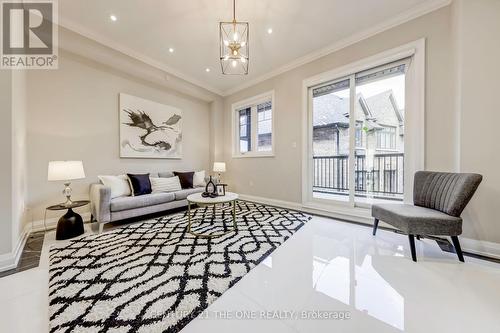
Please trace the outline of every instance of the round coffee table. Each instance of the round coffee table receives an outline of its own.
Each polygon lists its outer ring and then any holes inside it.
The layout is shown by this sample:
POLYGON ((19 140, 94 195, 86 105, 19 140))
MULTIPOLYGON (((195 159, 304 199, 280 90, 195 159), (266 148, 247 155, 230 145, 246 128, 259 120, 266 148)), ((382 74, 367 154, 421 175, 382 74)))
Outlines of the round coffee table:
POLYGON ((206 197, 202 197, 201 193, 192 194, 187 197, 188 205, 188 232, 193 235, 199 237, 211 238, 215 237, 219 237, 235 231, 237 230, 236 219, 236 201, 238 198, 238 194, 229 192, 226 192, 224 196, 219 196, 214 198, 206 197), (191 215, 191 204, 195 203, 201 206, 209 205, 213 205, 213 214, 215 217, 216 208, 217 204, 230 203, 228 202, 232 202, 232 207, 233 229, 223 232, 208 234, 198 233, 191 231, 192 220, 191 215))
POLYGON ((74 201, 69 204, 59 204, 47 207, 45 211, 44 222, 45 230, 46 228, 46 214, 47 210, 55 211, 62 210, 68 210, 59 220, 57 224, 56 233, 56 240, 64 240, 78 236, 84 233, 84 229, 83 220, 81 216, 77 213, 73 211, 73 208, 81 207, 86 205, 91 202, 87 200, 81 200, 79 201, 74 201))

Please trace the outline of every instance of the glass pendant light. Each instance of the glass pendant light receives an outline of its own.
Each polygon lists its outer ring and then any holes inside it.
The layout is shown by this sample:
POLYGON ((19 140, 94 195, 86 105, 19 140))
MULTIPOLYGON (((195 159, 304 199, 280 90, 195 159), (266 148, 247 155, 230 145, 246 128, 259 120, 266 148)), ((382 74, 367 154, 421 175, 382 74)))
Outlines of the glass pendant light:
POLYGON ((233 18, 232 22, 220 22, 220 58, 222 73, 226 75, 244 75, 248 74, 249 54, 249 22, 237 22, 235 16, 236 11, 235 4, 235 0, 233 0, 233 18))

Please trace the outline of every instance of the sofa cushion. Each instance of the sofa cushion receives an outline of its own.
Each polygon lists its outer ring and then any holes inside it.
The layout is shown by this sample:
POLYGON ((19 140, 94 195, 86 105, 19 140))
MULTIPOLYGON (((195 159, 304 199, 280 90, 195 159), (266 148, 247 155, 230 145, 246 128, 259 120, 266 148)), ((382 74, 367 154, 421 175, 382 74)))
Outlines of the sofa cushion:
POLYGON ((179 191, 173 192, 175 195, 175 199, 177 200, 181 200, 186 199, 188 195, 195 193, 205 192, 203 187, 196 187, 198 188, 184 189, 179 191))
POLYGON ((462 234, 462 218, 451 216, 436 210, 409 204, 374 204, 372 207, 372 216, 395 227, 408 234, 419 235, 438 235, 455 236, 462 234))
POLYGON ((152 192, 151 187, 151 185, 149 173, 147 174, 129 174, 128 172, 127 176, 128 176, 132 191, 132 195, 134 196, 138 196, 142 195, 149 194, 152 192))
POLYGON ((165 172, 159 172, 158 175, 160 178, 167 178, 174 177, 174 176, 173 172, 167 171, 165 172))
POLYGON ((103 185, 111 189, 111 199, 118 197, 125 196, 131 196, 131 190, 129 181, 127 175, 111 176, 101 175, 97 177, 103 185))
POLYGON ((170 202, 175 200, 175 196, 174 193, 154 193, 145 195, 130 197, 119 197, 111 200, 110 206, 110 210, 113 212, 121 211, 155 205, 170 202))
POLYGON ((194 173, 196 172, 177 172, 173 171, 174 175, 179 177, 181 185, 183 189, 188 189, 193 188, 193 181, 194 173))
POLYGON ((205 179, 206 175, 205 171, 203 170, 201 171, 195 172, 193 178, 193 187, 205 187, 206 185, 205 179))
POLYGON ((161 178, 150 178, 152 190, 152 193, 173 192, 181 190, 181 185, 178 177, 176 176, 177 177, 161 178))

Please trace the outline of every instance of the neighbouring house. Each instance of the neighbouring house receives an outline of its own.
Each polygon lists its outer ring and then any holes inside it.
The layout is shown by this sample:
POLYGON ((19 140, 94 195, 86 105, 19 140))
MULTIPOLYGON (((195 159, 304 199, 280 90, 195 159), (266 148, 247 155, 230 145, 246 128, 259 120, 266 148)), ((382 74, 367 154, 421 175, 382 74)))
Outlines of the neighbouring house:
MULTIPOLYGON (((379 94, 366 98, 361 93, 356 96, 355 114, 356 118, 355 143, 357 155, 365 155, 367 150, 376 154, 387 153, 404 153, 404 110, 399 108, 392 91, 388 90, 379 94)), ((332 93, 322 94, 318 92, 313 98, 313 146, 314 156, 326 156, 349 155, 349 98, 342 98, 332 93)))
MULTIPOLYGON (((373 192, 382 197, 390 197, 399 196, 403 193, 404 133, 404 110, 398 106, 392 90, 388 90, 366 98, 360 93, 356 95, 355 116, 355 154, 356 158, 355 169, 355 183, 356 191, 360 193, 373 192)), ((315 172, 314 181, 316 190, 346 194, 348 190, 349 121, 349 98, 339 97, 327 89, 313 91, 313 148, 315 172)))

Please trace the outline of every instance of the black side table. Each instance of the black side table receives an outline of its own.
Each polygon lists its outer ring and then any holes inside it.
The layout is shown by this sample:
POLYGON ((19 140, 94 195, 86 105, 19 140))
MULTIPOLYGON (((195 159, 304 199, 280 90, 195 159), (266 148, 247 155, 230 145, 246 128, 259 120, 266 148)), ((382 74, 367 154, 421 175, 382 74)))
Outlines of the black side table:
POLYGON ((84 234, 84 229, 83 220, 81 216, 71 209, 84 206, 91 202, 87 200, 82 200, 80 201, 73 201, 70 205, 60 204, 55 205, 47 207, 45 211, 49 210, 54 211, 63 210, 67 209, 67 211, 59 220, 57 224, 56 235, 56 240, 64 240, 78 236, 84 234))

